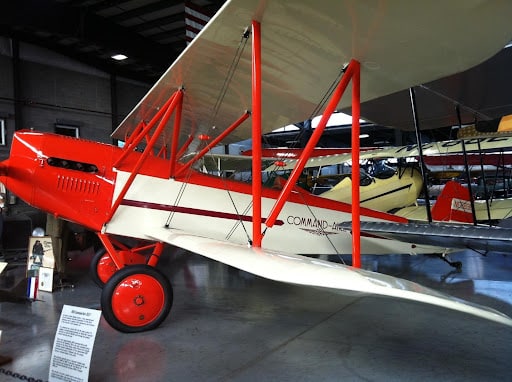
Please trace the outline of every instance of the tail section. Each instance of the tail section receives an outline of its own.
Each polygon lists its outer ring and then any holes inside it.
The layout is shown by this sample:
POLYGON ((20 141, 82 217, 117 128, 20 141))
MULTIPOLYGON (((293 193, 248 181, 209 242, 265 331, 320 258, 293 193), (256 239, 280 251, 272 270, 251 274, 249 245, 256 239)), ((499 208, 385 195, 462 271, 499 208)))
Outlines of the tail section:
POLYGON ((432 209, 432 218, 436 221, 452 221, 464 223, 473 223, 473 216, 471 206, 469 189, 455 181, 448 181, 432 209))

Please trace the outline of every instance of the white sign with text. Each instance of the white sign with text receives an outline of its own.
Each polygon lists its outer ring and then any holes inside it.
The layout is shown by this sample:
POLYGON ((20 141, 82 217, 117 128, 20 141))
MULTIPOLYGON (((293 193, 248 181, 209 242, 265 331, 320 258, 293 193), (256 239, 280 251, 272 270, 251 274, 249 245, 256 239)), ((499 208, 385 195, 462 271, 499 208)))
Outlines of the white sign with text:
POLYGON ((59 322, 53 346, 49 372, 49 381, 84 382, 88 381, 92 352, 96 335, 97 329, 101 315, 101 311, 79 307, 64 305, 59 322))

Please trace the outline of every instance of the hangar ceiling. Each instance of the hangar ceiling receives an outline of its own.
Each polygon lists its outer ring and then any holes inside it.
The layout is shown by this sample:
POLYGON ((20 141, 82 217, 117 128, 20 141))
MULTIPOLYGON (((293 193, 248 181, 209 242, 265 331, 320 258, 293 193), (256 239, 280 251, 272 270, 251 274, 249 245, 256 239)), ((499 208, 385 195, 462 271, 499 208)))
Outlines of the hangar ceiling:
MULTIPOLYGON (((492 120, 512 113, 512 77, 509 72, 512 65, 512 48, 508 47, 502 50, 484 62, 470 69, 414 88, 416 97, 417 111, 421 130, 458 125, 457 108, 460 112, 462 124, 470 124, 480 120, 492 120)), ((387 126, 397 127, 403 130, 414 130, 412 117, 410 95, 408 89, 400 92, 367 102, 361 106, 361 114, 371 121, 387 126)))
POLYGON ((185 5, 211 16, 223 5, 224 0, 202 0, 180 1, 158 0, 17 0, 4 2, 0 14, 0 35, 14 38, 53 50, 107 72, 150 83, 154 83, 186 47, 185 5), (129 57, 124 61, 114 61, 110 56, 120 53, 129 57))

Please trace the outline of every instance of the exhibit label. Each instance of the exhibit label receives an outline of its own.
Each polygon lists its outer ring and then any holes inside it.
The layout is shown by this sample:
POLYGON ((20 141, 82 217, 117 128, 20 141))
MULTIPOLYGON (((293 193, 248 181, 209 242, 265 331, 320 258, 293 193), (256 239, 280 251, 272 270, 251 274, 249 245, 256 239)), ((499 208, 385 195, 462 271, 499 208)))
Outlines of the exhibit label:
POLYGON ((52 356, 50 361, 49 382, 58 381, 87 382, 90 369, 90 362, 97 329, 102 311, 72 306, 64 305, 59 322, 53 346, 52 356))

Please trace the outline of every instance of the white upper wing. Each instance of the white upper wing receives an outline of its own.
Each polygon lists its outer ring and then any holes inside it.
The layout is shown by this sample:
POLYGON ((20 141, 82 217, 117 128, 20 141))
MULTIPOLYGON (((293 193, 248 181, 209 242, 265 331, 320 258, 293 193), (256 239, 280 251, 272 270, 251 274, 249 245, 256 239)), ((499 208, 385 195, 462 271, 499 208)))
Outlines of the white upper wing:
MULTIPOLYGON (((251 110, 251 66, 250 37, 238 60, 236 54, 241 45, 243 31, 250 26, 252 18, 260 21, 262 30, 262 132, 268 132, 278 127, 305 120, 319 113, 317 107, 337 79, 344 64, 353 58, 361 62, 361 101, 369 100, 462 71, 478 64, 498 52, 512 38, 512 2, 489 0, 415 1, 401 0, 362 1, 334 0, 229 0, 114 132, 113 138, 124 139, 142 121, 148 121, 176 88, 185 87, 185 94, 180 142, 185 142, 189 135, 207 134, 212 137, 217 136, 247 110, 251 110), (227 82, 232 62, 237 62, 232 78, 227 82)), ((246 122, 222 143, 239 141, 250 137, 252 123, 246 122)), ((159 144, 172 138, 172 121, 159 144)), ((350 97, 344 97, 340 106, 350 104, 350 97)), ((197 150, 197 140, 189 146, 191 151, 197 150)))
POLYGON ((467 313, 507 325, 512 326, 512 318, 490 308, 474 304, 446 295, 412 282, 394 277, 308 257, 244 246, 197 236, 170 229, 158 228, 153 230, 149 237, 177 246, 250 273, 276 281, 331 289, 344 292, 380 295, 406 299, 435 305, 467 313))

